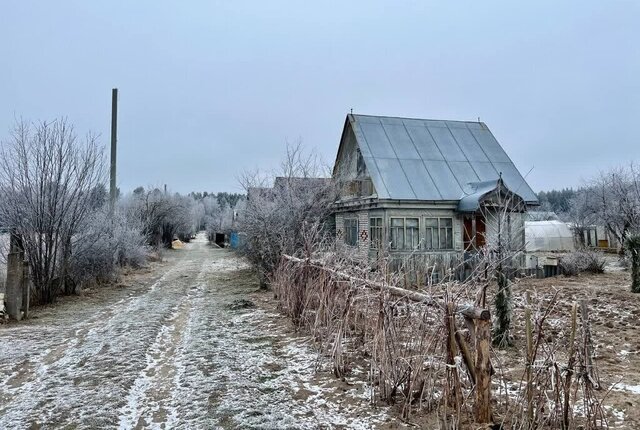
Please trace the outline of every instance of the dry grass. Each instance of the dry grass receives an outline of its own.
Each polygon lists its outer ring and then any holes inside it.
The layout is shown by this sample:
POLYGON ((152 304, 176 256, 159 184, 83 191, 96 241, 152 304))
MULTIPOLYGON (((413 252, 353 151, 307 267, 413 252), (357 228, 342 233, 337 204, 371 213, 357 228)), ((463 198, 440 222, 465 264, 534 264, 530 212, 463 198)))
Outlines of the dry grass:
MULTIPOLYGON (((451 323, 461 339, 473 350, 473 328, 460 314, 452 317, 445 312, 446 307, 427 305, 371 288, 366 284, 381 283, 400 286, 405 276, 380 269, 375 271, 340 258, 334 254, 327 254, 323 262, 328 271, 316 265, 283 261, 271 281, 281 310, 291 318, 296 327, 309 333, 316 341, 323 358, 329 362, 336 378, 349 378, 351 370, 363 362, 367 363, 372 402, 396 405, 399 414, 405 421, 441 428, 466 428, 474 422, 475 385, 459 343, 451 342, 451 323), (335 275, 335 271, 350 274, 350 279, 335 275)), ((610 401, 616 399, 616 393, 607 389, 611 386, 610 369, 603 362, 602 311, 586 288, 579 294, 568 294, 568 290, 552 287, 556 283, 584 285, 585 276, 574 278, 556 278, 552 281, 525 279, 514 283, 513 334, 515 347, 493 351, 492 365, 495 372, 492 378, 493 420, 507 428, 603 428, 615 424, 621 409, 610 401), (583 326, 583 318, 577 304, 575 329, 571 325, 573 304, 583 298, 587 300, 591 324, 583 326), (526 313, 530 322, 530 336, 526 335, 526 313), (596 368, 591 368, 589 357, 596 356, 596 368), (531 298, 528 304, 525 299, 528 291, 531 298), (588 342, 590 331, 593 339, 593 344, 588 342)), ((420 287, 437 302, 454 305, 480 303, 486 287, 486 303, 492 303, 495 288, 492 280, 476 276, 464 283, 452 282, 420 287)), ((605 279, 611 275, 598 275, 605 279)))

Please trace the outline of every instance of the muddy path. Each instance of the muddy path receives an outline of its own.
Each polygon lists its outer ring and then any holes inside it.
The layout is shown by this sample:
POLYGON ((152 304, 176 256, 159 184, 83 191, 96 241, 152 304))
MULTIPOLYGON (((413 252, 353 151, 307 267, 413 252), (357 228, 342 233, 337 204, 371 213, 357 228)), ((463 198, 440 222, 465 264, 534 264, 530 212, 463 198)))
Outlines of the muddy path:
POLYGON ((314 372, 315 354, 303 338, 294 336, 281 326, 282 319, 263 309, 233 309, 229 304, 255 293, 257 285, 243 261, 228 251, 209 247, 201 236, 182 250, 172 252, 165 263, 154 266, 153 270, 125 278, 126 285, 67 300, 53 307, 36 311, 36 318, 24 323, 0 326, 0 428, 219 428, 223 429, 244 428, 368 428, 391 424, 384 411, 371 408, 366 400, 369 394, 364 383, 341 386, 329 377, 322 377, 314 372))

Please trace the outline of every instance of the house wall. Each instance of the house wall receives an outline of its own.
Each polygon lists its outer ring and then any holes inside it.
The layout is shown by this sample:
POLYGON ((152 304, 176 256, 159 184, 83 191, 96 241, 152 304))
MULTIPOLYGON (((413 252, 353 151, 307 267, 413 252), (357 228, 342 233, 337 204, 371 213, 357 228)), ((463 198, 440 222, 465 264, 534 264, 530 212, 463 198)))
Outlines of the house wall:
POLYGON ((338 156, 335 167, 333 177, 340 181, 345 181, 359 179, 364 179, 369 177, 365 164, 357 144, 353 131, 349 128, 348 132, 344 137, 345 141, 343 143, 342 149, 338 156))
MULTIPOLYGON (((446 276, 464 278, 469 268, 465 260, 463 237, 463 214, 457 213, 452 207, 410 208, 397 208, 379 208, 355 210, 336 214, 336 229, 338 246, 355 258, 368 259, 374 262, 381 254, 389 256, 392 267, 403 267, 412 274, 409 282, 421 284, 442 279, 446 276), (390 249, 389 245, 391 240, 390 229, 391 221, 393 217, 418 218, 421 248, 416 250, 404 250, 390 249), (424 218, 451 218, 453 222, 453 249, 439 250, 428 250, 424 248, 425 232, 424 218), (379 217, 383 219, 383 249, 371 249, 370 218, 379 217), (358 239, 357 246, 349 246, 345 243, 344 220, 350 218, 358 218, 358 239)), ((503 224, 504 240, 510 240, 510 248, 517 251, 524 250, 525 239, 524 230, 525 215, 521 213, 509 213, 510 233, 507 232, 507 226, 503 224)), ((487 214, 487 245, 491 242, 497 233, 498 214, 487 214)), ((520 268, 524 267, 524 254, 519 251, 513 261, 514 266, 520 268)))
POLYGON ((345 252, 349 253, 351 257, 366 259, 368 256, 368 252, 370 247, 369 226, 369 215, 367 210, 361 210, 360 211, 346 212, 336 214, 336 242, 338 247, 345 252), (358 219, 358 236, 357 245, 353 246, 346 244, 345 223, 346 219, 358 219))
POLYGON ((383 218, 383 250, 399 256, 419 253, 424 254, 443 254, 447 253, 460 254, 463 249, 463 227, 462 216, 451 209, 446 208, 440 209, 403 209, 395 208, 389 209, 380 208, 376 209, 336 213, 336 234, 338 245, 353 248, 345 244, 345 237, 344 220, 350 218, 357 218, 359 236, 357 249, 358 255, 375 258, 380 250, 371 249, 371 240, 369 226, 370 218, 378 217, 383 218), (418 218, 421 246, 424 246, 425 229, 424 218, 452 218, 453 240, 453 248, 449 250, 428 250, 424 249, 412 250, 403 250, 389 249, 390 237, 390 220, 395 217, 412 218, 418 218))

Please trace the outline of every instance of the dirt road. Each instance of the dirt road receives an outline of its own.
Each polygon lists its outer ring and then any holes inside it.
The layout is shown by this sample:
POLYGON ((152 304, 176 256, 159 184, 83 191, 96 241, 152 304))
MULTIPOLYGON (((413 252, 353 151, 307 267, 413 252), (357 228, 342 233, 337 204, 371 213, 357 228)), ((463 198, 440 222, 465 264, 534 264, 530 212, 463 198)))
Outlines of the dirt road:
POLYGON ((66 300, 54 307, 36 312, 36 318, 24 323, 0 326, 0 428, 251 428, 371 428, 388 420, 383 411, 370 409, 366 400, 368 394, 364 385, 339 386, 332 378, 315 375, 313 368, 316 357, 303 339, 289 335, 278 317, 259 309, 232 309, 229 304, 250 294, 257 287, 244 262, 229 251, 210 248, 202 236, 183 249, 170 253, 168 260, 145 275, 134 275, 124 279, 126 286, 109 288, 66 300))

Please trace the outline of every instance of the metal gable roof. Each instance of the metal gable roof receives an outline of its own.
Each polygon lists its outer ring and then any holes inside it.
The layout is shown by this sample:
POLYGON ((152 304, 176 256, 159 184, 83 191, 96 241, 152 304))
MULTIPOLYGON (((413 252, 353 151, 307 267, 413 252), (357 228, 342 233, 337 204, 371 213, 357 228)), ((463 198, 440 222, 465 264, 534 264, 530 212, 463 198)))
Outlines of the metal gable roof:
POLYGON ((448 200, 457 201, 476 190, 468 184, 487 181, 496 181, 500 176, 509 189, 521 196, 527 203, 538 204, 537 197, 485 124, 480 122, 444 121, 349 114, 347 118, 356 139, 379 198, 405 200, 448 200))

